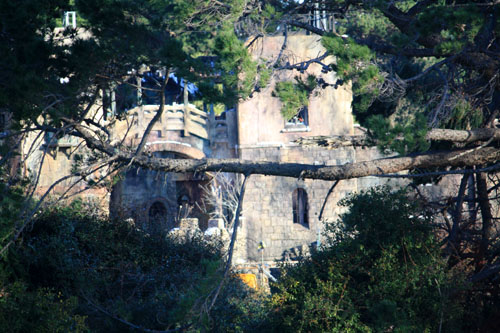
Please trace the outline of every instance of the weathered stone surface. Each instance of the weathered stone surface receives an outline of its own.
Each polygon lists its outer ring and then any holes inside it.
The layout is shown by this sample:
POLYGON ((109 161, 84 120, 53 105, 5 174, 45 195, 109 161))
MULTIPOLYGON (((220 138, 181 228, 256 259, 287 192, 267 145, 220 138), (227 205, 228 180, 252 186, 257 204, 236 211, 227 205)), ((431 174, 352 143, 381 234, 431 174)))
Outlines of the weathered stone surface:
MULTIPOLYGON (((248 244, 247 255, 250 260, 259 260, 263 254, 253 244, 258 244, 261 240, 270 245, 263 253, 265 261, 271 261, 283 258, 284 251, 300 244, 308 244, 317 240, 318 236, 318 229, 323 231, 324 225, 318 221, 320 211, 325 197, 333 182, 307 179, 303 180, 279 177, 253 175, 247 186, 246 194, 244 199, 245 215, 248 222, 246 226, 247 230, 248 244), (308 193, 308 212, 309 222, 307 226, 293 223, 292 192, 298 188, 303 188, 308 193)), ((280 154, 283 159, 295 158, 297 162, 303 162, 307 160, 315 160, 321 163, 335 165, 356 162, 358 157, 363 160, 379 157, 380 153, 375 149, 356 149, 352 147, 346 147, 338 149, 325 150, 319 147, 304 147, 290 145, 272 147, 248 148, 241 147, 239 151, 240 157, 247 160, 254 160, 258 158, 269 160, 279 152, 287 151, 287 154, 280 154)), ((345 210, 336 203, 347 195, 370 187, 387 183, 402 183, 373 177, 361 178, 341 181, 328 200, 323 213, 323 221, 334 221, 345 210)))

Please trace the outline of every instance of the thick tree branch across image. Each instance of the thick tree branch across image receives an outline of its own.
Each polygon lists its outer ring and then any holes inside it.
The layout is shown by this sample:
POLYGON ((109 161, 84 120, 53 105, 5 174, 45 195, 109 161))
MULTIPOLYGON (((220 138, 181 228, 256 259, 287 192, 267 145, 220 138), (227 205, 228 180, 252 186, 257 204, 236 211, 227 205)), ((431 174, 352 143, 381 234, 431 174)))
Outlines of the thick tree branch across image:
MULTIPOLYGON (((322 166, 293 163, 246 161, 238 159, 206 159, 202 160, 184 159, 162 159, 143 154, 137 155, 119 151, 109 144, 105 144, 97 140, 87 131, 77 125, 76 129, 82 138, 87 141, 88 146, 114 157, 121 162, 146 169, 167 172, 204 172, 208 171, 221 172, 229 172, 245 174, 257 174, 301 178, 329 180, 338 180, 389 174, 416 169, 438 167, 467 167, 497 162, 500 158, 500 150, 493 147, 477 147, 440 152, 432 152, 387 158, 357 163, 348 163, 341 166, 322 166)), ((436 129, 429 132, 427 137, 432 140, 441 141, 449 141, 457 143, 468 143, 483 140, 500 140, 500 129, 488 129, 465 131, 443 130, 436 129)), ((324 146, 325 138, 315 138, 314 142, 324 146)), ((347 137, 342 137, 341 140, 353 144, 347 137)), ((356 136, 354 142, 359 145, 361 140, 356 136)), ((310 144, 312 140, 304 139, 302 143, 310 144)))
POLYGON ((483 148, 479 150, 464 149, 452 151, 418 154, 402 157, 396 157, 356 163, 350 163, 339 166, 322 166, 294 163, 248 161, 237 159, 204 159, 200 160, 184 159, 163 159, 145 156, 134 156, 127 154, 117 154, 119 160, 125 163, 131 163, 140 168, 168 172, 204 172, 209 171, 254 174, 289 177, 305 179, 338 180, 380 175, 381 176, 421 168, 446 167, 462 167, 473 166, 497 162, 500 158, 500 151, 496 148, 483 148))

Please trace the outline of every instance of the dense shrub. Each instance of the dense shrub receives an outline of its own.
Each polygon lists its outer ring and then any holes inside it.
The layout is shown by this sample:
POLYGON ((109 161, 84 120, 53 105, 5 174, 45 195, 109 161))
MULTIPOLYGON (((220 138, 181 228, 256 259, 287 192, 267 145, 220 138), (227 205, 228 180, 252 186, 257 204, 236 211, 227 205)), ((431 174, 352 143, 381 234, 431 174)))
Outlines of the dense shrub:
POLYGON ((341 222, 328 226, 337 233, 330 235, 327 247, 292 267, 286 267, 283 279, 276 285, 277 291, 272 297, 272 308, 269 324, 269 330, 284 332, 342 332, 375 331, 412 332, 439 331, 454 331, 457 325, 452 318, 460 313, 454 309, 450 298, 451 280, 431 229, 430 216, 426 216, 416 202, 409 199, 403 191, 390 192, 388 188, 379 188, 351 196, 341 201, 341 205, 350 208, 341 218, 341 222))
POLYGON ((86 332, 88 328, 85 323, 86 317, 74 314, 78 303, 76 297, 64 298, 61 293, 57 294, 46 288, 39 288, 34 291, 29 291, 26 285, 20 282, 17 282, 4 287, 0 299, 0 332, 7 332, 86 332))
POLYGON ((220 243, 205 241, 201 236, 185 240, 157 237, 147 234, 126 221, 110 221, 78 201, 67 207, 55 207, 39 216, 33 225, 0 262, 0 331, 19 332, 65 332, 69 331, 118 332, 136 331, 126 321, 143 328, 162 330, 184 327, 186 331, 239 332, 429 332, 490 331, 498 312, 498 281, 471 285, 464 282, 460 269, 450 270, 434 235, 434 221, 416 201, 409 198, 404 191, 391 191, 387 188, 378 188, 350 196, 339 203, 347 209, 338 222, 327 225, 326 245, 296 265, 282 267, 282 277, 273 287, 273 295, 259 294, 245 287, 237 277, 230 276, 211 311, 207 311, 211 294, 221 278, 224 257, 220 243))
POLYGON ((69 207, 57 207, 40 215, 20 243, 13 247, 3 264, 4 277, 2 283, 3 296, 0 300, 0 310, 7 314, 29 302, 32 306, 20 314, 10 319, 16 321, 15 331, 32 331, 33 323, 37 322, 38 331, 57 331, 57 327, 63 327, 62 331, 76 330, 77 325, 84 326, 84 317, 90 330, 98 332, 121 332, 133 329, 117 320, 119 318, 144 328, 162 330, 188 325, 192 329, 202 326, 208 329, 216 327, 217 316, 224 316, 238 322, 245 314, 232 296, 236 295, 242 299, 251 296, 251 292, 244 288, 240 280, 230 279, 219 298, 212 315, 208 316, 205 310, 206 300, 222 276, 220 269, 223 259, 220 243, 204 241, 202 236, 181 241, 177 239, 154 237, 123 221, 110 221, 98 215, 77 201, 69 207))

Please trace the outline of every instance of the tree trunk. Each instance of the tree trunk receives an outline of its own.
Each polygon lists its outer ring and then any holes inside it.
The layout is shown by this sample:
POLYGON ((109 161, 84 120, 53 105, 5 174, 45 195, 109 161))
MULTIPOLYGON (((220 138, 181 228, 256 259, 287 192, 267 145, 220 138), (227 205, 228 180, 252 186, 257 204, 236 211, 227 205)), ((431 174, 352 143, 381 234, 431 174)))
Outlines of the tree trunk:
POLYGON ((485 173, 477 173, 476 176, 477 189, 479 204, 481 211, 482 221, 482 225, 481 240, 479 245, 478 252, 476 258, 476 272, 478 272, 483 268, 487 261, 487 258, 485 258, 488 248, 489 242, 491 238, 492 230, 492 223, 493 219, 492 217, 491 208, 488 197, 486 175, 485 173))
POLYGON ((448 253, 451 257, 449 263, 452 267, 459 259, 460 245, 460 241, 458 238, 458 234, 460 229, 460 225, 462 218, 462 209, 464 198, 465 192, 470 175, 467 174, 462 177, 457 197, 457 200, 454 212, 453 213, 453 224, 452 228, 448 237, 448 244, 447 249, 448 253))

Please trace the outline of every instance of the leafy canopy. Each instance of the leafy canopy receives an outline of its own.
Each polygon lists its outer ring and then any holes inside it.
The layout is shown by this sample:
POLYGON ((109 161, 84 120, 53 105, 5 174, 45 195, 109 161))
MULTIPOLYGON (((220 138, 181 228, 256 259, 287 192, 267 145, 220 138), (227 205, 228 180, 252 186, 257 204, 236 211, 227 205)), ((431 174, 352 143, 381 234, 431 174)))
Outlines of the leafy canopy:
MULTIPOLYGON (((407 138, 407 133, 417 128, 424 131, 428 128, 470 129, 486 126, 495 116, 500 104, 500 83, 498 79, 500 72, 500 45, 497 37, 500 32, 500 19, 498 2, 492 0, 470 1, 415 1, 411 0, 391 1, 387 0, 373 1, 318 1, 310 0, 294 6, 297 13, 311 12, 318 8, 334 15, 336 21, 335 32, 322 32, 322 44, 336 59, 331 66, 337 73, 340 83, 351 82, 354 96, 353 111, 358 121, 371 129, 376 138, 391 137, 397 132, 399 136, 407 138), (381 126, 380 119, 369 120, 375 116, 384 117, 387 126, 381 126)), ((385 142, 384 147, 401 152, 425 150, 430 145, 416 144, 413 138, 404 143, 405 150, 385 142)))

